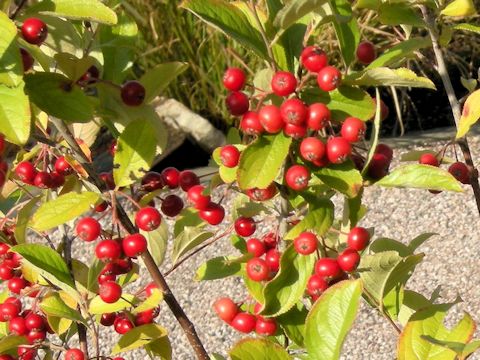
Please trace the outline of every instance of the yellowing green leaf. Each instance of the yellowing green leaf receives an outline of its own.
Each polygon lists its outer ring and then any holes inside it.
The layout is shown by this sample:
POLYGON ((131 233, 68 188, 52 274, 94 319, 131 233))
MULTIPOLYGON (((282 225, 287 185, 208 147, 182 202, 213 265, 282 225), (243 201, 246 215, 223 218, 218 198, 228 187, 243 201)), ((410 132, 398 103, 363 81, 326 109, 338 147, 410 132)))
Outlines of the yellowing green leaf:
POLYGON ((229 353, 231 359, 234 360, 290 360, 291 358, 285 349, 281 346, 266 339, 260 339, 247 338, 236 343, 229 353))
POLYGON ((22 81, 17 87, 9 87, 5 85, 0 85, 0 127, 1 131, 5 136, 8 141, 18 145, 23 145, 28 141, 30 134, 31 120, 31 116, 29 98, 25 95, 24 86, 25 85, 22 81))
POLYGON ((148 70, 140 79, 140 81, 144 86, 146 91, 145 102, 148 103, 152 100, 157 96, 161 94, 176 77, 185 71, 188 67, 188 63, 178 62, 171 62, 169 63, 165 63, 159 64, 153 68, 148 70))
POLYGON ((13 21, 9 19, 5 13, 0 11, 0 29, 2 29, 2 35, 0 38, 0 83, 10 87, 18 86, 22 82, 23 69, 21 63, 20 51, 15 42, 15 39, 17 35, 17 29, 13 21))
POLYGON ((54 0, 50 1, 41 2, 41 6, 37 10, 47 14, 52 14, 69 19, 80 20, 85 20, 112 25, 117 24, 117 17, 114 11, 109 8, 100 1, 98 0, 82 0, 81 2, 74 0, 54 0))
POLYGON ((167 330, 161 326, 156 324, 148 324, 146 325, 138 326, 128 332, 122 336, 118 342, 112 350, 112 355, 138 348, 143 347, 155 341, 167 336, 167 330))
POLYGON ((132 313, 135 314, 141 313, 141 312, 152 309, 160 305, 160 304, 163 299, 163 293, 158 289, 154 289, 149 297, 135 308, 132 313))
POLYGON ((470 94, 464 104, 462 114, 459 123, 456 136, 457 139, 462 137, 466 135, 472 126, 479 120, 480 116, 480 90, 477 90, 470 94))
POLYGON ((89 305, 89 313, 94 314, 99 314, 115 312, 120 311, 133 306, 132 304, 135 299, 134 295, 126 294, 122 294, 122 298, 120 298, 117 302, 113 303, 106 303, 98 296, 92 299, 89 305))
POLYGON ((476 14, 475 6, 472 0, 454 0, 448 4, 441 12, 442 15, 459 17, 460 16, 471 16, 476 14))
POLYGON ((79 312, 67 306, 57 293, 51 293, 44 297, 40 303, 40 307, 44 313, 48 315, 67 319, 83 323, 83 324, 87 325, 86 319, 83 319, 79 312))

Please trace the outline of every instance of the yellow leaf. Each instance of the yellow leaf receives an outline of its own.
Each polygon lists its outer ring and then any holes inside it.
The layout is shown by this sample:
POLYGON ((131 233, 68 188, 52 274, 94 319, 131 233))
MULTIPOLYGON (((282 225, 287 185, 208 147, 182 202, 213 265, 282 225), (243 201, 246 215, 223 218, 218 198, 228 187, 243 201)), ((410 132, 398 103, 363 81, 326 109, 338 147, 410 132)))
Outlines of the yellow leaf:
POLYGON ((457 16, 455 17, 464 16, 470 16, 476 14, 476 10, 474 4, 472 0, 454 0, 445 7, 441 12, 442 15, 449 16, 457 16))
POLYGON ((476 91, 469 95, 464 105, 460 121, 458 127, 456 137, 457 139, 463 137, 478 120, 480 117, 480 90, 476 90, 476 91))

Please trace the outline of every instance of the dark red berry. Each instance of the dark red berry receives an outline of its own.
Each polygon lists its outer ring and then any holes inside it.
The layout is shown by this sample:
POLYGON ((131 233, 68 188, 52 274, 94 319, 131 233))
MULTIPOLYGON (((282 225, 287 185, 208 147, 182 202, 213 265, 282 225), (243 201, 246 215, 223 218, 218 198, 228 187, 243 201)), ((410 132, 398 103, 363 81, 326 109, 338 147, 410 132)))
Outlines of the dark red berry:
POLYGON ((350 156, 351 152, 351 146, 349 142, 345 139, 341 137, 331 137, 327 142, 327 148, 326 146, 328 160, 332 163, 337 164, 342 163, 350 156))
POLYGON ((46 189, 51 187, 52 185, 52 179, 50 173, 49 173, 45 171, 38 171, 35 177, 33 184, 37 187, 42 189, 46 189))
POLYGON ((213 306, 214 310, 219 317, 219 318, 228 323, 232 323, 231 322, 235 317, 238 313, 239 310, 238 307, 230 298, 225 297, 217 300, 215 302, 213 306))
POLYGON ((223 77, 223 84, 226 89, 230 91, 237 91, 242 90, 245 84, 246 78, 244 71, 238 68, 233 67, 228 69, 227 69, 223 77))
POLYGON ((240 116, 246 113, 249 109, 249 101, 248 97, 245 93, 238 91, 234 91, 229 94, 226 99, 226 105, 230 114, 236 116, 240 116))
POLYGON ((223 165, 229 168, 232 168, 237 166, 239 161, 240 156, 240 152, 235 146, 231 145, 226 145, 221 148, 220 153, 220 158, 223 165))
POLYGON ((309 46, 304 48, 301 54, 300 59, 302 64, 308 71, 316 73, 323 69, 328 63, 328 58, 325 52, 316 46, 309 46))
POLYGON ((318 243, 318 239, 315 234, 314 234, 310 232, 302 232, 301 234, 294 239, 294 246, 296 251, 300 254, 304 255, 308 255, 314 252, 317 248, 318 243))
POLYGON ((121 90, 121 97, 124 104, 128 106, 138 106, 142 104, 145 98, 146 92, 144 86, 140 82, 136 81, 128 81, 122 85, 121 90))
POLYGON ((301 125, 305 123, 307 116, 308 109, 302 101, 296 98, 292 98, 283 102, 283 103, 280 107, 280 113, 282 120, 286 123, 297 125, 301 125))
POLYGON ((122 294, 122 289, 120 285, 112 281, 108 281, 106 282, 105 282, 99 286, 99 295, 102 300, 107 303, 113 303, 117 302, 120 298, 122 294))
POLYGON ((223 207, 220 205, 216 203, 210 202, 210 203, 205 209, 200 211, 199 214, 200 218, 207 222, 211 225, 216 225, 220 224, 223 220, 225 215, 225 211, 223 207))
POLYGON ((362 227, 355 227, 350 230, 347 240, 348 247, 352 249, 357 251, 361 251, 365 249, 368 245, 370 240, 370 235, 368 231, 364 228, 362 227))
POLYGON ((308 128, 315 131, 323 129, 330 121, 331 117, 331 112, 325 104, 319 103, 314 103, 309 105, 307 113, 307 124, 308 128))
POLYGON ((152 231, 156 229, 160 226, 161 222, 161 215, 158 210, 153 207, 145 207, 138 210, 135 216, 135 222, 138 228, 145 231, 152 231))
POLYGON ((201 183, 197 175, 193 172, 188 170, 185 170, 179 173, 179 184, 183 191, 187 191, 192 187, 201 183))
POLYGON ((268 279, 270 271, 269 270, 268 264, 264 260, 257 257, 256 257, 249 260, 246 265, 246 269, 247 275, 251 280, 256 281, 263 281, 268 279))
POLYGON ((151 171, 152 172, 147 172, 143 177, 141 183, 144 190, 150 192, 163 188, 165 184, 163 176, 160 173, 151 171))
POLYGON ((171 194, 173 195, 169 195, 163 199, 161 206, 161 211, 166 215, 170 217, 174 217, 178 215, 182 210, 184 206, 183 200, 179 197, 179 196, 171 194))
POLYGON ((384 154, 378 153, 374 153, 374 154, 369 164, 367 173, 369 177, 375 180, 381 179, 388 174, 389 169, 390 165, 390 161, 384 154))
POLYGON ((20 48, 21 55, 24 73, 30 70, 33 66, 34 62, 34 59, 29 52, 22 48, 20 48))
POLYGON ((81 77, 77 82, 78 84, 83 85, 93 83, 100 77, 100 73, 98 68, 94 65, 92 65, 81 77))
POLYGON ((80 220, 76 225, 76 233, 78 237, 85 241, 90 242, 96 240, 100 236, 101 232, 101 227, 99 222, 95 219, 91 217, 87 217, 80 220))
POLYGON ((348 141, 352 143, 358 142, 358 141, 362 140, 365 134, 366 130, 366 123, 357 118, 353 117, 347 117, 342 125, 341 132, 341 136, 348 141))
POLYGON ((113 325, 116 318, 116 314, 114 313, 105 313, 101 315, 100 322, 103 326, 111 326, 113 325))
POLYGON ((39 45, 44 42, 48 34, 48 29, 46 24, 41 20, 37 18, 29 18, 24 21, 21 29, 23 38, 30 44, 39 45))
POLYGON ((466 164, 462 162, 456 162, 452 164, 451 164, 448 169, 449 173, 453 175, 457 180, 464 184, 470 184, 470 172, 466 164))
POLYGON ((376 51, 375 47, 371 42, 367 41, 362 41, 358 46, 356 50, 356 56, 359 62, 363 63, 363 64, 367 65, 374 61, 376 57, 376 51))
POLYGON ((57 172, 63 175, 67 175, 72 171, 72 167, 70 165, 67 161, 65 157, 64 158, 63 156, 56 159, 54 167, 57 172))
POLYGON ((259 116, 257 112, 250 111, 246 113, 245 113, 242 118, 240 124, 240 130, 246 134, 251 135, 259 135, 263 133, 264 129, 260 121, 259 116))
POLYGON ((108 207, 108 203, 104 201, 102 201, 102 202, 95 206, 94 210, 99 213, 104 212, 108 207))
MULTIPOLYGON (((383 100, 380 100, 380 120, 383 121, 389 116, 389 109, 387 105, 385 104, 383 100)), ((373 100, 376 107, 376 97, 374 97, 373 100)))
POLYGON ((259 257, 263 255, 266 251, 266 249, 265 245, 262 241, 257 238, 251 238, 246 241, 247 251, 250 253, 255 257, 259 257))
POLYGON ((321 90, 329 92, 336 89, 339 85, 341 81, 342 76, 340 72, 336 67, 330 66, 326 66, 318 73, 317 78, 317 83, 321 90))
POLYGON ((284 127, 284 134, 295 139, 300 139, 306 136, 306 130, 307 132, 306 126, 302 125, 295 125, 290 123, 286 123, 284 127))
POLYGON ((112 190, 115 188, 115 184, 112 172, 103 172, 99 174, 99 178, 103 181, 108 189, 112 190))
POLYGON ((293 190, 300 191, 306 188, 310 179, 310 172, 305 166, 301 165, 292 165, 286 172, 285 179, 288 186, 293 190))
POLYGON ((276 187, 274 183, 272 183, 265 189, 261 189, 257 188, 249 189, 246 191, 246 195, 251 199, 255 201, 265 201, 270 199, 274 197, 277 191, 276 187))
POLYGON ((293 93, 297 86, 297 81, 295 77, 292 73, 284 71, 279 71, 272 76, 271 85, 272 90, 276 95, 281 96, 287 96, 293 93))
POLYGON ((256 225, 254 219, 249 217, 240 217, 238 218, 237 218, 234 224, 235 230, 237 234, 243 237, 247 237, 252 235, 254 234, 256 229, 256 225))
POLYGON ((125 237, 122 242, 123 251, 127 256, 131 257, 135 257, 140 255, 144 253, 147 249, 147 243, 146 239, 143 235, 139 234, 132 234, 125 237))

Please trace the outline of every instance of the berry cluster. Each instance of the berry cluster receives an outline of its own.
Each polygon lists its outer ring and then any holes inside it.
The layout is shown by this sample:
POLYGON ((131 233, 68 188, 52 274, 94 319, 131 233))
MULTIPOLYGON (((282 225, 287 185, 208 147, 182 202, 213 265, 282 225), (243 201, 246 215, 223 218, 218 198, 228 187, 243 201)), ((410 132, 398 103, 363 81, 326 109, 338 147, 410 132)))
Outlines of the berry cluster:
MULTIPOLYGON (((470 172, 468 166, 462 162, 458 161, 451 164, 448 168, 448 172, 454 176, 458 181, 464 184, 470 184, 470 172)), ((425 153, 420 156, 419 161, 420 164, 428 165, 436 167, 439 167, 443 159, 439 157, 439 154, 425 153)), ((430 191, 434 193, 439 193, 436 191, 430 191)))
POLYGON ((17 164, 14 171, 17 178, 25 184, 32 185, 42 189, 55 189, 64 185, 65 181, 65 177, 73 172, 73 169, 64 156, 61 156, 56 159, 52 167, 47 159, 48 151, 44 151, 39 155, 35 163, 28 161, 22 161, 17 164), (43 165, 41 170, 36 167, 41 160, 43 165))
MULTIPOLYGON (((0 279, 7 282, 7 286, 10 292, 17 295, 27 295, 34 298, 39 292, 35 289, 32 284, 27 281, 22 275, 21 266, 21 257, 18 253, 10 252, 10 245, 4 243, 0 243, 0 279)), ((3 233, 9 233, 11 230, 4 229, 3 233)), ((9 234, 9 239, 13 239, 13 234, 9 234)))

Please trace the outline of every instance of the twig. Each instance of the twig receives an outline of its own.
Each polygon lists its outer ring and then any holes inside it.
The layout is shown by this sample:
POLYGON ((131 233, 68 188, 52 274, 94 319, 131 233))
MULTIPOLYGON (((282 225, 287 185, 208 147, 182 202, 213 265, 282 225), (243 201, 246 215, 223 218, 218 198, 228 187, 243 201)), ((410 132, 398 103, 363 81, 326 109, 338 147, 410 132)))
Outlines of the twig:
POLYGON ((11 20, 14 20, 18 14, 25 4, 26 4, 27 0, 22 0, 20 4, 17 7, 10 17, 11 20))

